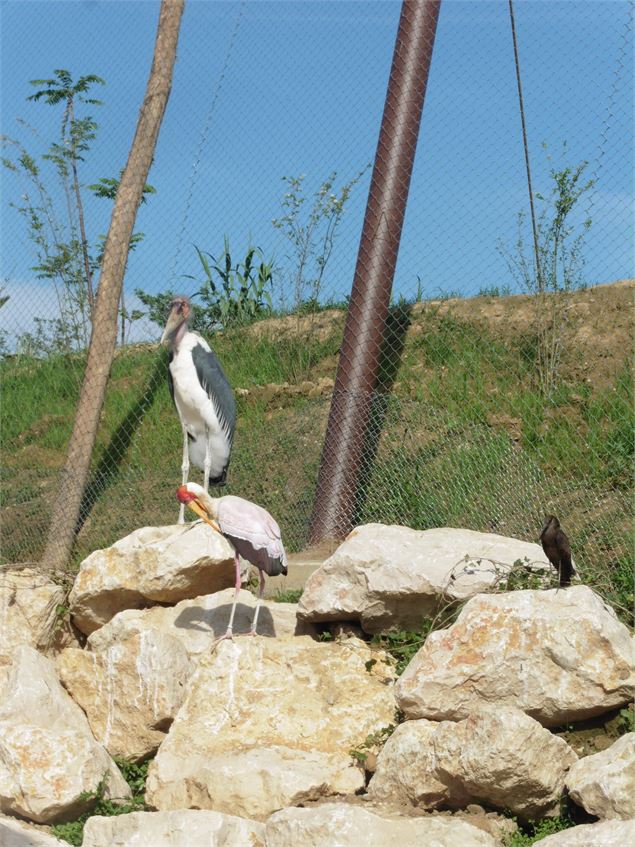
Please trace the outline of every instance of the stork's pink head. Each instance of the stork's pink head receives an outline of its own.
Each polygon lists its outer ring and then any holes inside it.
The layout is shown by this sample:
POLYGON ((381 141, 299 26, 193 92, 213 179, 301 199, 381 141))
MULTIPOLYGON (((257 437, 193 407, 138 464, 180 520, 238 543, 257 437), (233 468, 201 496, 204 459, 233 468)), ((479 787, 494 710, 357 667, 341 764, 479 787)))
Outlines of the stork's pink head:
POLYGON ((176 494, 177 498, 181 503, 186 504, 190 503, 196 499, 196 495, 188 490, 186 485, 182 485, 177 488, 176 494))

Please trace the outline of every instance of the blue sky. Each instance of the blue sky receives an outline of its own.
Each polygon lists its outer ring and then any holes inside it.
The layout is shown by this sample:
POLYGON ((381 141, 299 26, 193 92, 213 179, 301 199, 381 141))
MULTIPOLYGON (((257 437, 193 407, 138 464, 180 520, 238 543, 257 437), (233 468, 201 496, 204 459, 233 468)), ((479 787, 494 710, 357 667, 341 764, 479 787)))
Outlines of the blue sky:
MULTIPOLYGON (((184 275, 198 273, 194 244, 214 253, 220 251, 225 233, 237 255, 243 253, 250 239, 276 258, 282 276, 292 265, 287 244, 270 221, 279 214, 284 175, 306 174, 305 186, 313 192, 333 169, 345 182, 373 159, 400 10, 399 2, 222 2, 190 0, 185 7, 174 83, 149 180, 158 191, 140 210, 137 227, 146 237, 129 262, 125 289, 194 291, 195 284, 184 275)), ((449 291, 470 294, 487 287, 514 285, 496 244, 515 240, 517 211, 528 207, 508 3, 443 0, 395 284, 395 294, 414 295, 419 279, 427 296, 449 291)), ((624 2, 563 2, 526 0, 515 7, 535 190, 549 190, 548 163, 541 145, 545 141, 555 153, 567 141, 566 165, 586 160, 597 185, 584 199, 577 220, 590 216, 594 222, 586 242, 584 277, 589 284, 633 276, 633 77, 632 4, 624 2)), ((27 103, 30 79, 49 76, 54 68, 67 68, 75 75, 95 73, 108 82, 97 94, 105 105, 91 109, 100 131, 79 176, 85 184, 117 174, 125 163, 150 69, 159 3, 133 0, 3 0, 2 5, 2 131, 40 154, 59 128, 60 112, 41 103, 27 103), (39 140, 15 120, 21 116, 37 130, 39 140)), ((34 278, 32 253, 21 217, 9 205, 25 188, 6 170, 2 179, 2 278, 11 300, 0 312, 0 323, 14 335, 31 327, 32 316, 52 317, 56 303, 49 285, 34 278)), ((324 295, 338 297, 350 290, 370 174, 354 190, 325 279, 324 295)), ((92 239, 108 229, 109 203, 86 197, 86 212, 92 239)), ((156 328, 140 323, 138 337, 156 334, 156 328)))

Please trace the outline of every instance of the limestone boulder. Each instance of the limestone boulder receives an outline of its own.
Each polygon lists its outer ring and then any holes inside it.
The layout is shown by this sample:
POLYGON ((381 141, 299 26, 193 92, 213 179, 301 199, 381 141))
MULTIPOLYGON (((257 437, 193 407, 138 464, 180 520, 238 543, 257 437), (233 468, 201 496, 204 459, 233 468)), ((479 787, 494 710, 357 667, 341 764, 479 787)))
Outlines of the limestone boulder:
POLYGON ((264 824, 217 812, 201 810, 181 810, 166 812, 136 812, 113 817, 93 816, 86 822, 82 847, 180 847, 265 847, 264 834, 264 824))
POLYGON ((266 822, 266 847, 373 847, 386 847, 393 844, 402 847, 418 847, 423 844, 432 847, 499 847, 500 842, 487 833, 462 820, 444 817, 428 817, 410 818, 391 816, 376 810, 370 811, 355 805, 343 803, 327 803, 311 808, 286 808, 272 815, 266 822))
MULTIPOLYGON (((235 590, 231 588, 216 593, 182 601, 174 606, 166 607, 158 606, 142 610, 126 610, 118 613, 105 625, 91 634, 87 642, 88 649, 95 651, 102 651, 139 633, 160 632, 178 640, 191 659, 209 651, 214 641, 226 632, 235 590)), ((264 600, 258 617, 258 634, 269 637, 284 638, 302 634, 316 635, 316 629, 312 624, 298 621, 296 616, 297 604, 276 602, 264 600)), ((234 633, 238 635, 248 633, 251 627, 256 599, 252 593, 246 590, 240 590, 234 621, 234 633)))
POLYGON ((107 797, 128 797, 131 793, 118 769, 104 748, 95 741, 84 714, 63 689, 59 682, 52 662, 30 647, 17 647, 0 691, 0 811, 20 816, 40 824, 78 815, 91 806, 90 796, 105 777, 107 797))
POLYGON ((635 820, 622 821, 610 820, 596 823, 576 826, 551 835, 534 843, 533 847, 625 847, 635 842, 635 820))
POLYGON ((183 808, 209 809, 261 820, 280 808, 328 795, 352 793, 364 787, 364 774, 353 762, 349 751, 363 742, 369 735, 394 721, 393 671, 384 654, 353 638, 340 643, 315 641, 305 635, 291 639, 245 638, 221 642, 213 654, 202 658, 189 684, 186 699, 149 769, 146 800, 153 809, 168 810, 183 808))
POLYGON ((64 629, 61 617, 58 613, 65 605, 65 592, 62 587, 54 583, 46 576, 32 569, 25 568, 20 570, 6 569, 0 570, 0 655, 10 657, 15 648, 24 644, 44 651, 66 637, 70 644, 70 639, 64 629))
POLYGON ((367 633, 377 633, 392 629, 418 629, 423 619, 435 614, 450 601, 459 601, 489 589, 507 575, 517 562, 521 562, 531 571, 548 573, 550 567, 539 545, 493 534, 462 529, 442 528, 419 531, 400 526, 369 524, 355 528, 332 555, 308 579, 298 607, 298 617, 313 622, 358 621, 367 633))
POLYGON ((182 600, 218 591, 234 584, 234 552, 228 541, 203 521, 190 524, 141 528, 115 543, 112 547, 94 552, 83 561, 69 597, 70 607, 74 623, 84 634, 89 634, 109 621, 116 613, 126 609, 143 608, 157 603, 174 604, 182 600))
POLYGON ((186 687, 193 666, 184 647, 178 639, 162 631, 149 629, 112 644, 101 652, 67 648, 57 657, 57 669, 62 683, 86 714, 93 734, 111 755, 141 761, 156 752, 184 699, 186 687))
POLYGON ((408 721, 398 726, 379 754, 376 771, 370 782, 368 792, 372 799, 401 804, 419 805, 427 809, 446 807, 461 808, 474 803, 482 803, 500 810, 507 810, 526 819, 534 819, 550 813, 557 807, 564 788, 565 774, 578 758, 565 741, 555 736, 519 709, 503 707, 482 711, 456 723, 450 721, 436 722, 421 720, 408 721))
POLYGON ((0 845, 3 847, 66 847, 67 842, 59 839, 23 821, 6 817, 0 817, 0 845))
POLYGON ((620 738, 609 748, 596 754, 583 758, 572 767, 567 777, 566 782, 571 798, 589 813, 601 819, 635 819, 635 733, 628 733, 620 738))
POLYGON ((634 679, 633 656, 629 632, 599 596, 586 586, 579 585, 563 590, 527 590, 477 596, 467 602, 452 627, 431 633, 400 678, 396 687, 397 701, 407 718, 425 718, 435 720, 461 720, 489 703, 516 706, 547 727, 596 716, 632 700, 634 679))

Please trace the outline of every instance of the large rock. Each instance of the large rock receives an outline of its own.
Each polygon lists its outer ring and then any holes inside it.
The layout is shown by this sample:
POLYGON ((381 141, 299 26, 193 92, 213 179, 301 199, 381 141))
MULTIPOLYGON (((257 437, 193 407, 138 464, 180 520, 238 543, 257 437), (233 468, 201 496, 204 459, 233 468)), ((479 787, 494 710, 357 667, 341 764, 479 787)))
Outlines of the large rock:
POLYGON ((562 831, 535 842, 533 847, 626 847, 635 843, 635 820, 623 821, 611 820, 591 824, 576 826, 562 831))
POLYGON ((0 697, 0 811, 21 816, 41 824, 78 815, 91 806, 90 798, 105 777, 106 781, 105 797, 130 797, 129 788, 109 755, 94 739, 85 716, 59 683, 52 662, 28 646, 16 648, 12 665, 4 671, 0 697))
POLYGON ((136 609, 159 603, 173 604, 185 599, 215 592, 234 584, 235 580, 233 549, 227 540, 202 521, 191 524, 141 528, 115 543, 112 547, 94 552, 83 561, 69 597, 71 612, 76 626, 87 635, 107 623, 117 612, 131 608, 136 609))
POLYGON ((157 630, 148 630, 112 644, 103 651, 95 652, 70 648, 62 652, 57 658, 57 668, 62 682, 73 698, 84 710, 95 738, 114 756, 141 761, 156 752, 183 701, 187 682, 193 668, 185 649, 177 638, 157 630))
POLYGON ((264 824, 217 812, 200 810, 180 810, 167 812, 136 812, 114 817, 93 816, 86 822, 82 847, 180 847, 264 847, 264 824))
POLYGON ((628 733, 617 740, 610 748, 582 759, 572 767, 566 779, 566 784, 571 798, 589 813, 602 819, 635 819, 635 733, 628 733))
POLYGON ((562 590, 524 590, 495 595, 480 595, 468 601, 452 627, 431 634, 399 679, 396 689, 398 704, 408 718, 426 718, 436 720, 461 720, 489 703, 516 706, 548 727, 593 717, 630 701, 633 696, 633 656, 629 632, 607 605, 587 586, 575 586, 562 590))
POLYGON ((526 819, 541 817, 556 808, 562 794, 566 771, 578 758, 567 744, 517 708, 497 708, 474 715, 457 723, 446 721, 438 723, 425 720, 409 721, 398 726, 379 755, 376 770, 368 789, 370 798, 400 804, 420 805, 428 809, 445 807, 460 808, 472 803, 483 803, 501 810, 507 810, 526 819))
POLYGON ((17 646, 25 644, 40 650, 44 650, 51 646, 58 636, 58 623, 61 619, 57 612, 63 607, 65 599, 65 589, 51 581, 45 576, 32 569, 25 568, 20 570, 0 570, 0 655, 10 657, 17 646))
POLYGON ((384 656, 353 637, 341 643, 322 643, 302 635, 293 639, 244 638, 221 642, 213 654, 202 659, 189 684, 187 697, 148 772, 146 799, 151 807, 163 810, 183 808, 206 808, 261 820, 280 808, 331 794, 353 793, 365 786, 362 771, 353 765, 349 750, 394 720, 393 673, 384 656))
POLYGON ((67 843, 22 821, 4 817, 0 817, 0 843, 1 847, 66 847, 67 843))
POLYGON ((462 529, 442 528, 419 531, 400 526, 369 524, 354 529, 330 558, 309 577, 298 606, 298 617, 312 621, 356 621, 370 634, 393 629, 419 629, 424 618, 435 614, 450 601, 458 601, 487 590, 508 573, 519 559, 531 570, 541 571, 550 568, 539 545, 497 535, 462 529))
MULTIPOLYGON (((191 658, 209 651, 215 640, 226 632, 235 589, 231 588, 213 594, 182 601, 175 606, 123 611, 114 616, 110 622, 89 636, 87 646, 94 651, 103 651, 137 633, 159 632, 177 638, 191 658)), ((278 603, 264 600, 262 604, 258 620, 258 635, 280 638, 303 634, 316 636, 316 628, 309 623, 298 621, 296 615, 297 605, 292 603, 278 603)), ((256 598, 250 591, 240 590, 234 621, 234 633, 238 635, 248 633, 251 628, 256 598)))
POLYGON ((370 811, 351 804, 339 803, 328 803, 310 808, 287 808, 272 815, 266 822, 266 847, 373 847, 386 847, 391 844, 403 847, 499 847, 499 842, 486 832, 456 818, 437 817, 403 818, 385 815, 375 810, 370 811))

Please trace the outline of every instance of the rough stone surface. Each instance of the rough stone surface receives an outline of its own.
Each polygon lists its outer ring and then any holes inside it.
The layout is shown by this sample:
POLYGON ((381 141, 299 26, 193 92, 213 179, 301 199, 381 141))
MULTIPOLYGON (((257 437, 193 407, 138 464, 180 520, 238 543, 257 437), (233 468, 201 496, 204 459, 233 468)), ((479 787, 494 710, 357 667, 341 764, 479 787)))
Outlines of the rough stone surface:
POLYGON ((635 819, 635 733, 628 733, 620 738, 608 749, 582 759, 571 768, 566 780, 566 784, 572 799, 589 813, 601 819, 635 819))
POLYGON ((392 844, 401 847, 476 847, 499 847, 500 842, 487 833, 461 820, 442 817, 401 818, 393 816, 387 817, 350 804, 340 803, 327 803, 311 808, 286 808, 272 815, 266 822, 266 847, 361 847, 387 847, 392 844))
POLYGON ((16 648, 12 664, 5 672, 5 678, 0 689, 0 811, 21 816, 41 824, 78 814, 90 806, 90 800, 80 796, 86 792, 94 792, 104 775, 108 775, 107 797, 124 797, 130 795, 129 788, 109 755, 94 739, 85 716, 59 683, 52 662, 29 646, 16 648))
POLYGON ((322 643, 303 636, 292 639, 244 638, 221 642, 213 654, 202 659, 188 686, 187 697, 148 772, 146 799, 156 809, 207 808, 261 820, 280 808, 331 794, 353 793, 364 786, 363 772, 353 764, 349 752, 369 735, 394 721, 393 671, 381 654, 354 638, 341 643, 322 643))
POLYGON ((84 710, 95 738, 113 756, 141 760, 156 752, 184 699, 186 684, 193 669, 185 649, 177 638, 157 630, 145 630, 122 641, 117 641, 102 651, 96 652, 71 648, 63 651, 57 658, 57 669, 62 682, 73 698, 84 710))
POLYGON ((112 817, 93 816, 88 821, 84 829, 83 847, 170 847, 264 847, 264 824, 217 812, 200 810, 181 810, 168 812, 138 812, 112 817))
POLYGON ((55 641, 59 639, 57 609, 64 604, 65 596, 64 589, 52 582, 45 576, 31 569, 18 570, 0 570, 0 655, 10 657, 17 646, 25 644, 40 650, 44 650, 52 646, 55 641))
POLYGON ((398 704, 408 718, 461 720, 488 703, 516 706, 548 727, 589 718, 629 702, 633 696, 633 656, 629 632, 607 605, 588 586, 575 586, 562 590, 525 590, 493 595, 480 595, 468 601, 452 627, 432 633, 401 676, 396 687, 398 704))
POLYGON ((530 819, 544 816, 556 807, 562 794, 566 772, 578 759, 565 741, 555 736, 523 712, 514 708, 495 708, 469 717, 457 723, 420 720, 400 724, 386 743, 378 758, 376 771, 369 785, 370 798, 422 806, 429 809, 445 807, 459 808, 478 802, 530 819))
MULTIPOLYGON (((127 610, 119 613, 107 624, 90 635, 87 643, 90 650, 101 651, 138 633, 154 631, 167 634, 179 640, 191 658, 209 651, 215 639, 224 634, 227 628, 234 592, 232 587, 213 594, 182 601, 173 607, 155 607, 143 610, 127 610)), ((296 615, 297 604, 263 601, 258 620, 258 634, 278 638, 303 634, 316 635, 316 629, 312 624, 298 621, 296 615)), ((256 599, 250 591, 240 590, 234 621, 234 633, 238 635, 250 632, 256 599)))
POLYGON ((5 817, 0 817, 0 843, 1 847, 66 847, 67 843, 66 841, 59 840, 53 836, 34 827, 26 822, 5 817))
POLYGON ((591 824, 576 826, 562 831, 535 842, 533 847, 630 847, 635 841, 635 820, 624 821, 610 820, 591 824))
POLYGON ((419 531, 400 526, 369 524, 355 528, 325 563, 308 578, 297 612, 302 619, 314 621, 357 621, 367 633, 376 633, 392 629, 415 629, 420 627, 422 618, 433 615, 450 600, 461 600, 487 590, 519 560, 527 562, 529 567, 538 571, 548 571, 550 567, 539 545, 497 535, 462 529, 442 528, 419 531))
POLYGON ((234 584, 234 552, 228 541, 203 521, 191 524, 141 528, 115 543, 112 547, 94 552, 83 561, 69 598, 74 623, 84 634, 89 634, 109 621, 116 613, 126 609, 138 609, 157 603, 176 603, 184 599, 215 592, 234 584))

